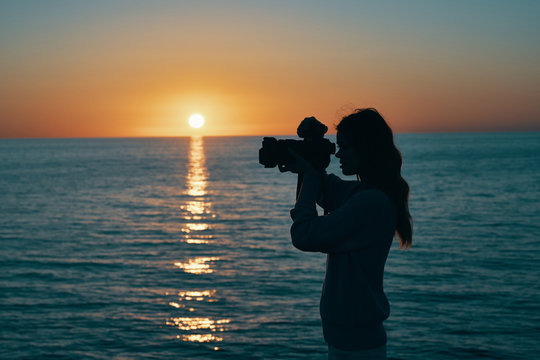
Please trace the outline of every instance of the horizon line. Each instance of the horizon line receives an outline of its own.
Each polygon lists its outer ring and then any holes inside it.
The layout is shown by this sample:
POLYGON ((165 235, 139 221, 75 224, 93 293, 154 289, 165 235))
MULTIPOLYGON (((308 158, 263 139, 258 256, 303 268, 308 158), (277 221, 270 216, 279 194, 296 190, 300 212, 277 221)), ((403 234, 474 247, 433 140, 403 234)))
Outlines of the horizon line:
MULTIPOLYGON (((142 139, 165 138, 184 138, 201 137, 205 138, 230 137, 298 137, 298 134, 266 134, 244 135, 213 135, 196 134, 192 135, 179 135, 147 136, 86 136, 42 137, 0 137, 0 140, 29 140, 33 139, 38 140, 53 139, 142 139)), ((485 130, 481 131, 429 131, 407 132, 394 132, 394 135, 407 135, 454 134, 481 134, 504 133, 535 133, 540 132, 540 130, 485 130)), ((335 136, 335 133, 325 134, 326 135, 331 135, 335 136)))

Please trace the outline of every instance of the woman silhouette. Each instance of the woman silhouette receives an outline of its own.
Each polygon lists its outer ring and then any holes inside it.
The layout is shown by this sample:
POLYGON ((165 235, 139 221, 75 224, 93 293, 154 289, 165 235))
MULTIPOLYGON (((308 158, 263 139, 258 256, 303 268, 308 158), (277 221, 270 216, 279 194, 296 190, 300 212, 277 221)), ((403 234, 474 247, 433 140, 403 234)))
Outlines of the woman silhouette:
MULTIPOLYGON (((327 265, 320 304, 320 309, 324 338, 329 348, 328 359, 386 359, 386 333, 382 323, 389 315, 389 304, 383 289, 383 272, 388 253, 395 234, 399 236, 401 248, 409 248, 412 242, 412 222, 408 207, 409 186, 401 175, 402 156, 394 144, 392 131, 383 118, 375 109, 368 108, 359 110, 343 118, 337 126, 337 142, 339 149, 335 156, 340 159, 341 168, 344 175, 356 175, 358 181, 346 181, 334 176, 316 171, 308 161, 291 151, 296 160, 296 167, 289 170, 303 174, 301 189, 295 205, 291 212, 292 220, 291 234, 293 246, 303 251, 327 253, 327 265), (320 204, 328 215, 317 216, 316 203, 320 204)), ((318 122, 314 117, 304 119, 300 127, 309 127, 318 122)))

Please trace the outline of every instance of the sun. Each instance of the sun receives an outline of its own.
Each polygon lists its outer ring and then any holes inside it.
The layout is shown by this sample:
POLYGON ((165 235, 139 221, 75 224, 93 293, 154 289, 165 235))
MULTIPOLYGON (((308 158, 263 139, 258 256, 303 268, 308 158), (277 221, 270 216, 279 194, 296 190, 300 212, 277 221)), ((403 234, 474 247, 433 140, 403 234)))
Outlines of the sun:
POLYGON ((189 125, 193 128, 201 128, 204 124, 205 120, 203 116, 199 114, 192 114, 189 118, 188 123, 189 121, 189 125))

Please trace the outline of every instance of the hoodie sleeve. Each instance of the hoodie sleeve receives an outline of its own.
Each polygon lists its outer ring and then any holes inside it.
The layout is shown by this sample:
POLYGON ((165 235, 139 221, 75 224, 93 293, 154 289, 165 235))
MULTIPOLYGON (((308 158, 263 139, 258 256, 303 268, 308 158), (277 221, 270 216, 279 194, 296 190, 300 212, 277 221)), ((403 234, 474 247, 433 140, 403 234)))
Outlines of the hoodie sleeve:
POLYGON ((303 251, 330 253, 353 251, 358 250, 367 246, 380 237, 382 233, 390 231, 392 235, 395 229, 393 214, 393 208, 390 200, 382 191, 375 189, 361 191, 352 196, 341 206, 325 216, 319 216, 314 204, 322 186, 321 181, 317 176, 309 176, 304 179, 299 197, 295 206, 291 211, 293 222, 291 229, 292 242, 295 247, 303 251))

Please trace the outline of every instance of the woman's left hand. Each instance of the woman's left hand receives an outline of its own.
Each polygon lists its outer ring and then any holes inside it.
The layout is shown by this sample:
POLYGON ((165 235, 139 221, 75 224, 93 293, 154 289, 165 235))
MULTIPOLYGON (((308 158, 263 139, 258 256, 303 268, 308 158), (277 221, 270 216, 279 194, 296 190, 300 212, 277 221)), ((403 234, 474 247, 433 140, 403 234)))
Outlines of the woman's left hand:
POLYGON ((311 174, 317 174, 317 172, 313 166, 304 158, 297 153, 297 152, 290 148, 288 148, 289 153, 294 157, 296 163, 293 165, 289 166, 289 170, 293 172, 302 174, 306 175, 311 174))

